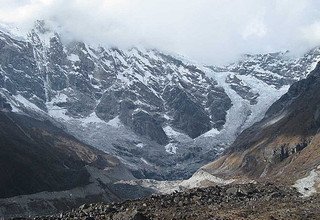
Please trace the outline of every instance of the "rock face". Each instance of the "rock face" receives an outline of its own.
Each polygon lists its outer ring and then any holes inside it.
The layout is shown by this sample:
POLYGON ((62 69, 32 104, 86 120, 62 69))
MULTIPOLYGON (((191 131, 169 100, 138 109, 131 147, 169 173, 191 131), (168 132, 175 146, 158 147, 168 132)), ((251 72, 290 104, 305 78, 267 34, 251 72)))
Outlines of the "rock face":
POLYGON ((319 188, 319 184, 320 180, 319 175, 320 162, 319 141, 319 107, 320 97, 318 91, 320 87, 320 64, 312 71, 307 78, 295 83, 290 87, 289 91, 270 107, 263 120, 255 124, 243 132, 221 158, 211 164, 207 165, 203 169, 213 174, 227 178, 240 176, 263 181, 276 181, 297 186, 301 192, 307 195, 316 192, 319 188))
POLYGON ((320 202, 320 196, 308 199, 301 198, 295 190, 270 184, 260 184, 258 185, 250 184, 248 185, 237 185, 220 187, 218 186, 201 189, 196 189, 184 192, 167 195, 153 196, 149 198, 121 203, 103 204, 92 204, 84 205, 70 212, 65 212, 55 216, 37 217, 34 219, 60 218, 65 219, 70 219, 74 218, 81 219, 128 219, 132 220, 161 219, 267 219, 317 219, 319 214, 318 206, 320 202))
POLYGON ((12 109, 11 105, 8 103, 6 99, 0 96, 0 111, 11 111, 12 109))
POLYGON ((288 58, 285 53, 258 55, 246 55, 239 62, 223 67, 205 66, 174 55, 169 55, 159 51, 136 48, 125 50, 114 48, 93 47, 83 42, 71 42, 67 43, 44 22, 38 22, 27 37, 16 36, 9 32, 0 32, 0 94, 15 111, 35 117, 50 117, 62 123, 66 132, 91 145, 120 158, 133 172, 138 177, 165 179, 174 179, 188 177, 201 166, 211 161, 231 143, 241 131, 263 118, 267 108, 285 92, 290 84, 305 76, 320 56, 319 49, 312 50, 303 57, 295 59, 288 58))

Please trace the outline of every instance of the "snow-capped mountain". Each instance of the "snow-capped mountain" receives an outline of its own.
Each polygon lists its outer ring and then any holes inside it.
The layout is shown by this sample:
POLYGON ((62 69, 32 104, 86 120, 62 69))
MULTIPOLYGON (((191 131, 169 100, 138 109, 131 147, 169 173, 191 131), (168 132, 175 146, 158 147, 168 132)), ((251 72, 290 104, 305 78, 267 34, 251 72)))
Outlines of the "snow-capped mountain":
POLYGON ((172 179, 190 176, 196 169, 212 160, 235 139, 238 134, 252 124, 262 119, 269 106, 288 90, 289 85, 306 76, 301 74, 309 71, 320 58, 320 49, 315 49, 300 58, 289 58, 286 53, 280 53, 257 55, 247 55, 233 64, 220 67, 205 65, 153 49, 134 48, 125 50, 117 48, 94 47, 80 41, 64 42, 60 35, 46 26, 45 22, 39 22, 27 37, 0 30, 0 94, 14 111, 37 117, 50 118, 62 124, 68 133, 89 144, 116 156, 132 170, 135 176, 162 179, 172 179))
POLYGON ((319 143, 320 139, 319 131, 320 123, 320 95, 319 91, 320 85, 320 62, 315 69, 304 79, 294 83, 286 93, 269 108, 263 119, 247 129, 239 135, 235 141, 220 158, 205 166, 200 171, 210 175, 217 176, 227 181, 257 181, 261 182, 265 181, 275 182, 296 187, 298 191, 306 196, 310 196, 319 191, 320 181, 319 143))

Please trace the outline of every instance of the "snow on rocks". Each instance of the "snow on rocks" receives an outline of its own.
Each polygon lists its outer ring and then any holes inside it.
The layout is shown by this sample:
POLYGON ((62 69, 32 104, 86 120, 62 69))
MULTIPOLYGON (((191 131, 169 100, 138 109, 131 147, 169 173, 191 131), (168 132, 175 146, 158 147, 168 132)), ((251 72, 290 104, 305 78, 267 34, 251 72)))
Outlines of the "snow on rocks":
POLYGON ((305 177, 296 181, 296 182, 294 185, 301 194, 306 197, 310 196, 316 193, 317 192, 317 188, 319 188, 320 184, 320 169, 316 169, 318 170, 312 170, 307 177, 305 177))
POLYGON ((177 147, 175 143, 170 143, 166 145, 165 148, 166 152, 170 154, 176 154, 177 152, 177 147))
POLYGON ((78 55, 74 54, 70 54, 68 57, 69 60, 73 62, 81 61, 80 60, 80 59, 78 55))
MULTIPOLYGON (((119 118, 119 116, 116 117, 108 122, 107 124, 113 127, 117 128, 121 126, 122 124, 119 118)), ((101 118, 100 120, 102 121, 101 118)))

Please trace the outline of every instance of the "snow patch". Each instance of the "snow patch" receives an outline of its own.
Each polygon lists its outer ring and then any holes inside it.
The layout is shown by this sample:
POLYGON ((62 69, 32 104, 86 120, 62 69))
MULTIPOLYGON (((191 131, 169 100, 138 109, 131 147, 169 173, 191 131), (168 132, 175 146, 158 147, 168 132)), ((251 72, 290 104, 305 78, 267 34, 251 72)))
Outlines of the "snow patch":
POLYGON ((135 145, 139 148, 144 148, 145 146, 145 144, 141 143, 139 143, 135 145))
POLYGON ((67 115, 66 116, 67 110, 67 109, 57 106, 56 103, 63 102, 67 102, 68 96, 62 93, 60 93, 54 97, 51 101, 46 103, 47 108, 48 110, 48 114, 52 117, 56 119, 61 119, 65 121, 69 121, 73 119, 67 115))
POLYGON ((108 122, 106 123, 109 125, 116 128, 120 127, 122 124, 119 118, 119 116, 116 117, 108 122))
POLYGON ((61 119, 65 121, 69 121, 73 119, 74 118, 72 118, 67 115, 66 114, 67 110, 63 108, 57 106, 49 105, 51 104, 47 105, 47 108, 48 106, 51 108, 48 108, 48 113, 50 116, 56 119, 61 119))
POLYGON ((147 165, 151 166, 151 165, 146 159, 142 158, 139 159, 147 165))
POLYGON ((183 133, 179 132, 175 130, 170 126, 169 125, 163 128, 163 129, 168 137, 176 142, 185 143, 192 141, 192 138, 191 138, 187 135, 183 133))
POLYGON ((5 23, 1 22, 3 23, 0 23, 0 31, 3 32, 8 35, 12 38, 21 41, 23 41, 27 39, 27 33, 22 31, 22 30, 17 27, 16 27, 11 24, 5 23))
POLYGON ((282 113, 282 114, 274 118, 273 118, 264 124, 263 127, 267 127, 277 123, 278 122, 286 116, 286 113, 282 113))
POLYGON ((175 143, 170 143, 166 145, 165 148, 166 152, 170 154, 176 154, 177 152, 177 148, 175 143))
POLYGON ((21 95, 20 94, 15 96, 14 95, 15 101, 17 101, 21 107, 21 103, 25 108, 39 112, 43 112, 40 108, 25 98, 21 95))
POLYGON ((176 137, 180 135, 181 133, 175 131, 172 127, 168 126, 164 127, 163 129, 168 137, 176 137))
POLYGON ((213 137, 219 134, 221 132, 214 128, 212 129, 211 130, 207 132, 202 135, 204 137, 212 137, 213 135, 213 137))
POLYGON ((80 59, 78 55, 74 54, 70 54, 68 57, 69 60, 73 62, 81 61, 80 60, 80 59))
POLYGON ((304 197, 308 197, 316 193, 317 192, 316 187, 316 185, 320 183, 320 176, 319 171, 315 170, 312 170, 308 176, 304 178, 297 180, 295 184, 294 185, 297 189, 304 197))

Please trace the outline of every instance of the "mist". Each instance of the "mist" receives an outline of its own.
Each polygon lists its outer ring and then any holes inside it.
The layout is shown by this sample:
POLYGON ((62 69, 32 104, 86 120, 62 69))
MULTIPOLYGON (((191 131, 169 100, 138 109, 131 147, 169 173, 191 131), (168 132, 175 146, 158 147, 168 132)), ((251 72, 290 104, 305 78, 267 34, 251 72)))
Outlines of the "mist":
POLYGON ((61 32, 64 40, 81 40, 93 45, 114 46, 125 48, 136 46, 155 48, 184 55, 199 62, 210 64, 221 64, 235 60, 243 53, 262 53, 289 50, 294 54, 300 54, 313 47, 320 45, 320 0, 314 0, 0 0, 0 22, 17 25, 21 30, 26 31, 31 29, 36 19, 45 20, 61 32))

